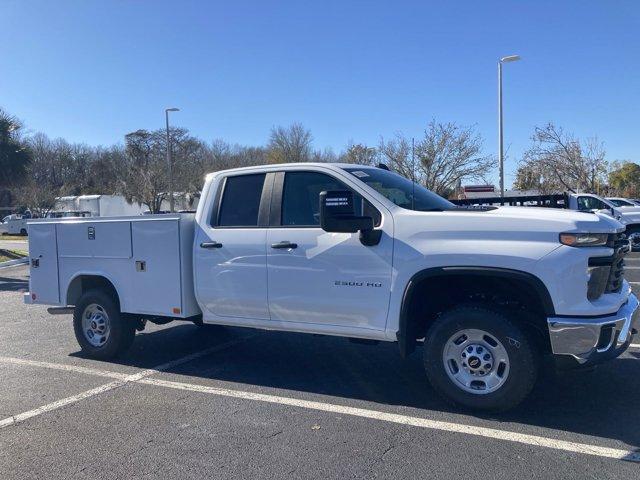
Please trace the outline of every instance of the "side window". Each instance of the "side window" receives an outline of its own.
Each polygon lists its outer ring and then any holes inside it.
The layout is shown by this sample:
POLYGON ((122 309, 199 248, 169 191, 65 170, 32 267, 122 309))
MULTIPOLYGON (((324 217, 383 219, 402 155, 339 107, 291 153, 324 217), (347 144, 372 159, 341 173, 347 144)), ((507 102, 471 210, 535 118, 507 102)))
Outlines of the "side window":
MULTIPOLYGON (((319 195, 322 191, 337 190, 352 190, 340 181, 326 174, 315 172, 286 172, 282 196, 281 226, 318 226, 320 222, 319 213, 319 195)), ((357 213, 373 217, 375 226, 379 226, 381 222, 381 214, 376 208, 358 194, 354 192, 355 209, 357 213)))
POLYGON ((579 210, 587 210, 589 209, 588 204, 588 198, 590 197, 578 197, 577 201, 579 210))
POLYGON ((258 225, 258 216, 263 186, 265 178, 265 174, 252 174, 248 175, 233 176, 226 178, 222 197, 219 210, 217 226, 222 227, 254 227, 258 225))
POLYGON ((582 196, 578 198, 578 209, 581 210, 607 209, 609 207, 605 203, 593 197, 582 196))

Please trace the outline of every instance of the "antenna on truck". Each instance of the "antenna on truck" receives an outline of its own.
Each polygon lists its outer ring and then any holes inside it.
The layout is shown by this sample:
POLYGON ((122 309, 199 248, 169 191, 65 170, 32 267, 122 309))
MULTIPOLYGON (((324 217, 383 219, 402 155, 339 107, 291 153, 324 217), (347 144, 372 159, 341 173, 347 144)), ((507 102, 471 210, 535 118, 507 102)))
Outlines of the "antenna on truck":
POLYGON ((415 210, 415 140, 413 136, 412 139, 412 210, 415 210))

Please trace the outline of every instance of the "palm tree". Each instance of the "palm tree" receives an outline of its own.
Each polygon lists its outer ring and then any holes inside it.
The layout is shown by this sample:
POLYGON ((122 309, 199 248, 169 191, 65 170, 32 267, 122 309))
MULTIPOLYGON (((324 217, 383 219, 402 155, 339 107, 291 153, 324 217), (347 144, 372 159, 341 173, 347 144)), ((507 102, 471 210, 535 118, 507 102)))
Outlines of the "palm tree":
POLYGON ((27 166, 31 159, 31 154, 25 143, 21 141, 20 134, 21 124, 17 119, 0 108, 0 187, 9 187, 13 186, 25 175, 27 166))

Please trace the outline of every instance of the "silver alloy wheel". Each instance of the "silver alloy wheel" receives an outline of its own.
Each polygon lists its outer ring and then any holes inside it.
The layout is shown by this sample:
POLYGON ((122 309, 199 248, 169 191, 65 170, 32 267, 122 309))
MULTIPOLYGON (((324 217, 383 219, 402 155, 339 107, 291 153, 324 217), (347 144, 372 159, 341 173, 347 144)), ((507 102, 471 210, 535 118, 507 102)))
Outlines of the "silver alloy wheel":
POLYGON ((446 373, 456 386, 467 392, 475 394, 488 394, 497 391, 507 380, 509 373, 509 357, 505 348, 495 336, 485 331, 477 329, 465 329, 457 332, 448 339, 443 350, 443 362, 446 373))
POLYGON ((632 248, 636 247, 636 248, 640 246, 640 232, 636 232, 629 234, 628 238, 630 242, 630 247, 632 248))
POLYGON ((105 308, 98 304, 89 304, 84 310, 82 317, 82 331, 87 341, 94 347, 102 347, 106 342, 110 333, 110 320, 105 308))

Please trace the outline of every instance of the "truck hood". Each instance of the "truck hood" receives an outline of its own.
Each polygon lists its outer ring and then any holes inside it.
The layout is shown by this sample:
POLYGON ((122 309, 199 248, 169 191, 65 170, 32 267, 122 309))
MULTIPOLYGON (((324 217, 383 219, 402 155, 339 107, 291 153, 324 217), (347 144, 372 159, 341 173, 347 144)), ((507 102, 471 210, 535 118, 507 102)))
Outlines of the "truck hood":
POLYGON ((577 231, 595 233, 609 233, 622 230, 622 224, 606 213, 588 213, 562 209, 529 207, 499 207, 495 209, 477 214, 486 214, 488 218, 496 218, 507 219, 516 224, 522 224, 523 219, 529 226, 526 230, 534 231, 538 229, 546 231, 550 229, 558 232, 577 231))
MULTIPOLYGON (((625 225, 636 224, 640 223, 640 207, 616 207, 614 214, 616 219, 625 225)), ((607 211, 602 211, 607 215, 611 215, 611 213, 607 211)))
POLYGON ((457 210, 434 212, 419 212, 404 210, 396 216, 396 228, 400 228, 408 235, 423 233, 433 237, 449 237, 453 235, 463 235, 467 237, 485 240, 507 237, 512 240, 520 239, 530 241, 550 241, 557 242, 557 235, 562 232, 605 233, 615 233, 623 230, 624 226, 615 218, 599 213, 587 213, 561 209, 528 207, 499 207, 491 210, 457 210))
MULTIPOLYGON (((425 268, 445 266, 471 266, 504 268, 529 272, 536 274, 538 262, 555 250, 563 248, 558 235, 563 232, 590 233, 613 233, 622 231, 625 227, 614 218, 598 213, 587 213, 549 208, 521 207, 500 207, 492 210, 471 210, 459 209, 446 211, 418 212, 398 208, 393 214, 394 244, 394 258, 425 268)), ((580 271, 584 272, 587 256, 595 252, 602 256, 611 255, 609 248, 586 250, 563 247, 569 250, 568 254, 580 264, 580 271)), ((548 265, 541 267, 543 271, 548 271, 548 265)))

